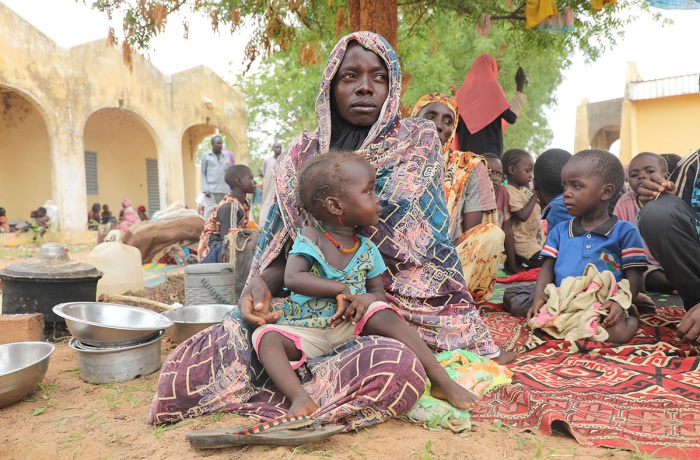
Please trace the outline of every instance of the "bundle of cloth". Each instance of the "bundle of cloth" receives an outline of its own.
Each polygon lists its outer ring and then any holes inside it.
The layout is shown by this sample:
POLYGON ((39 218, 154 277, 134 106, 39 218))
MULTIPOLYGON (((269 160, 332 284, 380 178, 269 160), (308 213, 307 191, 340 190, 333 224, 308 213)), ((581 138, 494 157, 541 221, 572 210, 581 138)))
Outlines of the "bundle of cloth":
POLYGON ((169 255, 168 259, 183 262, 187 260, 186 255, 196 250, 200 235, 204 228, 204 220, 195 210, 186 209, 183 205, 175 203, 165 210, 154 213, 154 220, 139 223, 131 227, 124 235, 122 239, 124 243, 138 248, 141 252, 143 264, 156 262, 169 255), (185 257, 176 257, 177 253, 185 257))

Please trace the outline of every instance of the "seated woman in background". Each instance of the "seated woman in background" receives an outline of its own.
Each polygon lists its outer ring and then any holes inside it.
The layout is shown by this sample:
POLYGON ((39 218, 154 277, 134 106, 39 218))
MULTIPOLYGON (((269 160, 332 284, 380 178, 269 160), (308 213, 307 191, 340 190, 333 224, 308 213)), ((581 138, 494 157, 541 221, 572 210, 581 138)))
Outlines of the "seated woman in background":
POLYGON ((504 247, 505 234, 498 224, 498 216, 495 196, 485 158, 471 152, 462 152, 451 149, 455 124, 458 119, 458 108, 453 97, 437 93, 431 93, 418 100, 412 111, 411 116, 434 121, 442 145, 443 159, 445 166, 445 183, 444 187, 449 215, 448 233, 457 250, 469 291, 475 302, 488 301, 492 295, 498 271, 498 262, 504 247))

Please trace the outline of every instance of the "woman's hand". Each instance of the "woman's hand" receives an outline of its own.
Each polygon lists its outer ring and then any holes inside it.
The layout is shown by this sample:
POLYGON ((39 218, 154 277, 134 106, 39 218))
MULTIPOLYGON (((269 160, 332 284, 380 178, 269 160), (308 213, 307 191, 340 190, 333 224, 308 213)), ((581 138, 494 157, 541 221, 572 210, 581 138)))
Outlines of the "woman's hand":
POLYGON ((245 323, 251 326, 256 327, 266 324, 271 324, 276 323, 283 313, 282 311, 270 312, 270 304, 272 296, 269 287, 261 276, 254 276, 242 291, 239 301, 239 308, 241 315, 241 320, 245 323))
POLYGON ((700 346, 700 303, 698 303, 685 313, 678 325, 676 335, 682 342, 691 344, 696 346, 700 346))
POLYGON ((625 316, 624 310, 619 303, 612 300, 609 300, 602 306, 601 311, 608 311, 609 313, 606 318, 602 322, 602 326, 605 328, 610 328, 618 324, 625 316))
POLYGON ((640 201, 644 203, 648 202, 656 198, 660 193, 674 193, 676 189, 675 184, 667 179, 657 172, 653 172, 647 179, 642 179, 639 186, 636 191, 640 201))

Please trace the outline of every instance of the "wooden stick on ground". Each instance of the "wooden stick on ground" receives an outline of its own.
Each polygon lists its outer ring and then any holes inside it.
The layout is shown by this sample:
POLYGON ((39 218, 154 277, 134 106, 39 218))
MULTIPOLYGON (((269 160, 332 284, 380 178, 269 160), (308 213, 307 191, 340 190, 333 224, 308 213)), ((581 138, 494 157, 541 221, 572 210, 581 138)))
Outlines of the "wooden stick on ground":
POLYGON ((175 306, 153 300, 134 296, 130 296, 113 294, 103 294, 99 297, 99 301, 104 302, 117 301, 138 303, 148 305, 162 309, 167 310, 171 310, 177 308, 175 306))

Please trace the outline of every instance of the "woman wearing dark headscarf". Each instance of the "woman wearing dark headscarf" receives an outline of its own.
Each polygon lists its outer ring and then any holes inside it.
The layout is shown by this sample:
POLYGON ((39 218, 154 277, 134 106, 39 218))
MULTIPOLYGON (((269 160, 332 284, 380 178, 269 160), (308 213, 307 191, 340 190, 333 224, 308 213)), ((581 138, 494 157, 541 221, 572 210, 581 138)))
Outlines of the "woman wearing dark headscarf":
MULTIPOLYGON (((303 132, 279 158, 274 170, 277 198, 269 212, 248 283, 239 300, 241 320, 232 317, 178 346, 163 366, 160 383, 150 411, 149 421, 159 423, 210 412, 227 411, 268 419, 285 414, 290 404, 269 382, 252 351, 251 330, 242 323, 256 326, 277 321, 281 314, 277 307, 282 304, 285 255, 300 228, 312 223, 312 217, 298 205, 297 176, 305 161, 332 148, 355 150, 377 169, 376 190, 384 211, 377 226, 359 229, 378 246, 388 268, 383 277, 388 300, 435 350, 465 348, 507 363, 515 354, 500 351, 469 296, 457 255, 445 232, 448 216, 443 194, 440 144, 433 125, 421 119, 400 119, 401 74, 396 53, 382 37, 368 32, 357 32, 340 39, 329 58, 315 107, 320 127, 313 132, 303 132)), ((339 347, 323 357, 306 361, 297 371, 305 389, 320 407, 315 416, 320 423, 344 423, 347 430, 371 425, 407 412, 415 403, 425 388, 425 372, 413 353, 402 343, 381 337, 365 336, 339 347)))
POLYGON ((457 137, 453 146, 455 150, 480 154, 489 153, 494 153, 500 158, 503 152, 503 131, 508 124, 514 124, 526 100, 523 90, 526 82, 526 77, 522 68, 518 68, 515 78, 517 89, 513 100, 509 102, 498 80, 498 64, 493 56, 489 54, 481 54, 475 60, 462 85, 458 90, 455 97, 459 109, 460 121, 457 127, 457 137))
POLYGON ((440 93, 429 93, 418 100, 412 110, 411 116, 433 120, 442 144, 443 160, 445 165, 445 182, 444 187, 449 215, 448 235, 456 247, 470 294, 476 302, 488 301, 493 292, 497 275, 499 258, 503 251, 505 235, 498 225, 497 206, 486 160, 482 156, 469 152, 462 152, 450 149, 455 133, 454 127, 459 115, 458 107, 454 98, 440 93))

